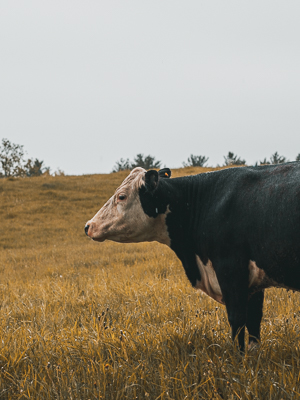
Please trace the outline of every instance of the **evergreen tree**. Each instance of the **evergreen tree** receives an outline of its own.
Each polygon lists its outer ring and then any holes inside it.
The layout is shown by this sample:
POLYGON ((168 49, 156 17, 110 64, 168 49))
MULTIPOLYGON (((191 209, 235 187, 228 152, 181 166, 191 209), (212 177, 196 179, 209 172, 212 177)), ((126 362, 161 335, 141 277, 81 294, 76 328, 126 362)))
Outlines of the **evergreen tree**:
POLYGON ((43 164, 44 162, 37 159, 36 158, 33 162, 33 159, 28 159, 25 165, 24 166, 24 170, 26 174, 26 176, 32 177, 33 176, 39 176, 43 174, 47 168, 43 167, 43 164))
POLYGON ((141 167, 147 170, 149 169, 156 168, 156 169, 160 168, 161 164, 161 161, 155 161, 155 157, 150 156, 152 155, 145 156, 142 154, 137 154, 137 155, 134 159, 133 164, 132 162, 131 167, 132 169, 136 167, 141 167))
POLYGON ((282 156, 279 155, 277 151, 270 157, 270 163, 273 164, 279 164, 287 162, 286 157, 282 156))
POLYGON ((224 164, 225 166, 238 165, 245 165, 246 163, 246 161, 242 159, 233 153, 229 151, 227 156, 226 157, 224 156, 225 163, 224 164))
POLYGON ((183 162, 183 166, 186 167, 192 166, 194 167, 198 166, 200 167, 204 167, 204 166, 208 160, 208 157, 202 156, 200 155, 198 156, 191 154, 190 157, 188 157, 187 163, 183 162))
POLYGON ((116 162, 115 166, 112 172, 116 172, 126 170, 130 170, 131 168, 131 164, 129 160, 129 159, 124 160, 126 159, 121 158, 120 160, 116 162))
POLYGON ((264 160, 259 162, 261 166, 262 165, 270 165, 270 161, 268 161, 265 157, 264 160))

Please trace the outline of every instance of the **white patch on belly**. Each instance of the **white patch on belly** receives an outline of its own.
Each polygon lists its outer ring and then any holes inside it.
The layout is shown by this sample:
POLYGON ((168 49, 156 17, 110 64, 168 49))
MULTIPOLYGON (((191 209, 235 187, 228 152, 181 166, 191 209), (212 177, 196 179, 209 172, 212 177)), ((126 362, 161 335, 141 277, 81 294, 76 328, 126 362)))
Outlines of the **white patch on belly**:
POLYGON ((195 288, 203 291, 209 296, 220 303, 224 304, 222 297, 221 289, 211 262, 210 259, 206 265, 203 264, 200 258, 196 254, 196 260, 200 273, 201 277, 201 281, 197 281, 195 288))
POLYGON ((250 260, 248 268, 249 268, 249 288, 252 287, 257 287, 262 286, 263 282, 265 285, 269 280, 265 273, 262 269, 258 268, 255 261, 250 260))
POLYGON ((289 287, 283 284, 277 282, 266 274, 264 270, 258 267, 255 261, 250 260, 248 268, 249 268, 249 288, 251 287, 255 287, 259 289, 261 289, 273 287, 284 288, 288 289, 295 290, 293 287, 289 287))

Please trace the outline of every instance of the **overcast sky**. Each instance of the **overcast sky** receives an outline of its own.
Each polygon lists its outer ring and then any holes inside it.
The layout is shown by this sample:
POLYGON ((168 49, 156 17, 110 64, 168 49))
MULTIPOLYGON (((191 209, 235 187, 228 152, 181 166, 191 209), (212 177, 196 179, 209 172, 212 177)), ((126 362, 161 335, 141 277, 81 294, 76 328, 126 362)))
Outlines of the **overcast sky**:
POLYGON ((80 174, 110 172, 121 157, 132 159, 137 153, 150 154, 161 160, 163 166, 180 167, 190 154, 209 156, 209 165, 222 164, 224 155, 232 150, 250 164, 269 156, 276 151, 293 161, 300 151, 300 0, 283 1, 181 0, 105 0, 47 0, 0 0, 0 139, 7 138, 14 143, 23 144, 28 156, 43 160, 54 172, 58 167, 68 174, 80 174))

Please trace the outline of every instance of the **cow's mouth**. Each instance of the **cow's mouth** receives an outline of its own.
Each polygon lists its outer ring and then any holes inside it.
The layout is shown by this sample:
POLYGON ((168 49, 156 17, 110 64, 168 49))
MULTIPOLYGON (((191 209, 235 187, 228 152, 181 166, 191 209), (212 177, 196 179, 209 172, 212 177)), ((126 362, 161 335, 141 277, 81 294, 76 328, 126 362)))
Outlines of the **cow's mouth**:
POLYGON ((95 241, 100 242, 104 242, 105 240, 105 238, 95 238, 91 237, 92 240, 95 241))

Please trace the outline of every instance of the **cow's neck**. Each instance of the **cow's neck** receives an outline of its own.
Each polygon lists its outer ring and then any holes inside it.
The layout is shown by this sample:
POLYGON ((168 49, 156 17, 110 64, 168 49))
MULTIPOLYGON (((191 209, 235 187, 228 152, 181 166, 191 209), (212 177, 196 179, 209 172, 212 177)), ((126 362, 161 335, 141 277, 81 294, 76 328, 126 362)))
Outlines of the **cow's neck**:
POLYGON ((197 281, 201 281, 201 277, 196 258, 198 245, 196 241, 198 234, 195 229, 201 219, 201 193, 205 192, 200 176, 177 178, 167 181, 163 191, 165 194, 168 189, 168 207, 170 211, 166 217, 166 221, 169 234, 171 241, 171 247, 182 262, 188 278, 194 287, 197 285, 197 281))

